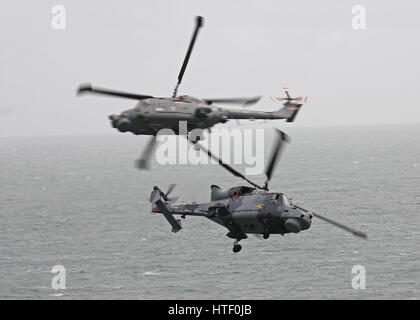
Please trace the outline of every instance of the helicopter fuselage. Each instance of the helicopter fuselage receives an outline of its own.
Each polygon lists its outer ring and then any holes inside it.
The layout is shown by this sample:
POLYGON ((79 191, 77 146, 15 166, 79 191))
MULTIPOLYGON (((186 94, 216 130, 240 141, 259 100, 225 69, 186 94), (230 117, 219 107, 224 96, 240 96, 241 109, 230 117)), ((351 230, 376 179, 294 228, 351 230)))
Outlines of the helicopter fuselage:
MULTIPOLYGON (((276 102, 284 101, 284 107, 279 110, 272 112, 218 108, 213 104, 223 104, 248 106, 256 103, 263 97, 259 96, 248 98, 216 98, 200 99, 186 95, 177 96, 178 89, 183 79, 199 30, 203 25, 204 18, 198 15, 195 20, 195 28, 181 68, 178 77, 172 96, 164 98, 148 95, 101 88, 87 84, 80 85, 77 91, 77 95, 89 93, 131 99, 139 101, 136 107, 127 110, 118 115, 114 114, 109 116, 112 126, 121 132, 130 132, 136 135, 152 135, 141 157, 136 162, 136 167, 140 169, 148 169, 150 156, 152 155, 157 139, 157 134, 172 135, 170 134, 187 135, 195 129, 209 129, 218 123, 224 123, 231 119, 247 119, 251 120, 260 119, 284 119, 288 122, 293 122, 301 106, 306 99, 290 97, 289 91, 285 91, 287 99, 273 97, 276 102), (181 127, 181 122, 186 122, 186 126, 181 127), (161 129, 169 129, 163 133, 161 129)), ((201 137, 201 132, 197 132, 190 141, 196 144, 201 137)))
POLYGON ((272 234, 298 233, 311 227, 313 216, 343 230, 363 239, 367 239, 367 234, 352 228, 346 225, 294 204, 282 193, 269 191, 268 184, 271 179, 274 168, 278 160, 278 156, 285 142, 290 142, 289 137, 283 132, 277 129, 277 138, 269 161, 265 171, 266 179, 263 186, 252 181, 244 175, 201 146, 199 147, 211 158, 216 161, 234 176, 244 179, 254 187, 238 186, 225 190, 215 185, 211 185, 211 193, 210 202, 198 204, 192 203, 174 205, 170 203, 176 199, 167 197, 175 187, 173 183, 165 194, 155 185, 150 197, 150 202, 152 206, 152 212, 162 213, 172 227, 173 233, 182 230, 181 221, 175 219, 173 215, 179 215, 183 218, 189 215, 205 217, 223 226, 230 231, 225 235, 235 240, 232 251, 236 253, 240 251, 242 247, 238 242, 247 238, 247 234, 262 234, 265 240, 272 234))
POLYGON ((119 115, 110 115, 109 118, 113 127, 122 132, 131 132, 137 135, 156 135, 161 129, 171 129, 175 134, 179 134, 179 125, 180 121, 186 121, 188 133, 194 129, 208 129, 218 123, 224 123, 231 119, 284 119, 290 116, 290 111, 284 110, 285 108, 275 112, 254 111, 246 110, 221 108, 209 105, 206 101, 189 96, 183 96, 174 98, 152 98, 139 101, 136 107, 124 111, 119 115))
MULTIPOLYGON (((246 234, 277 234, 296 233, 310 228, 313 215, 309 212, 305 212, 295 207, 284 194, 265 191, 243 186, 234 187, 222 192, 218 186, 212 186, 211 202, 199 204, 194 203, 188 204, 172 205, 168 202, 163 202, 171 214, 185 216, 190 215, 203 216, 225 227, 229 230, 227 236, 234 239, 243 239, 247 238, 246 234)), ((157 200, 161 199, 161 192, 156 186, 151 195, 152 208, 152 212, 162 212, 156 204, 157 200)))
POLYGON ((187 131, 197 128, 205 129, 211 127, 217 123, 226 121, 216 108, 207 106, 198 100, 194 101, 187 101, 179 99, 153 98, 140 101, 134 108, 124 111, 119 115, 112 115, 109 117, 113 127, 122 132, 131 132, 137 135, 156 135, 161 129, 172 129, 177 135, 179 132, 179 121, 187 121, 187 131))

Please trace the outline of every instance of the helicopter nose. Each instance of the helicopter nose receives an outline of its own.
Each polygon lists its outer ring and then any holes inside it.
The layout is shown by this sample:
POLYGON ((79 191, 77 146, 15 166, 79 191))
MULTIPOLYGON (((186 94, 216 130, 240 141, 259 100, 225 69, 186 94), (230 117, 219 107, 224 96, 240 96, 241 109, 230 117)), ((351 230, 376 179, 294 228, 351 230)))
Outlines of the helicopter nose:
POLYGON ((312 218, 313 216, 311 212, 306 213, 306 212, 301 211, 301 215, 299 221, 300 225, 302 230, 306 230, 310 228, 312 222, 312 218))
POLYGON ((121 116, 112 115, 108 117, 111 121, 113 127, 117 129, 121 132, 126 132, 130 130, 132 126, 132 122, 127 117, 121 116))
POLYGON ((130 120, 124 117, 125 118, 120 118, 116 123, 116 127, 119 131, 124 132, 126 132, 130 130, 132 123, 130 120))
POLYGON ((290 232, 297 233, 301 231, 302 230, 302 226, 299 220, 298 220, 294 218, 289 218, 285 221, 284 225, 286 229, 290 232))
POLYGON ((115 128, 116 127, 115 125, 117 121, 121 116, 116 114, 111 114, 113 115, 109 115, 108 118, 111 122, 113 127, 115 128))
POLYGON ((303 230, 306 230, 310 228, 312 220, 312 213, 307 213, 296 208, 289 208, 288 213, 284 222, 284 226, 289 232, 298 233, 303 230))

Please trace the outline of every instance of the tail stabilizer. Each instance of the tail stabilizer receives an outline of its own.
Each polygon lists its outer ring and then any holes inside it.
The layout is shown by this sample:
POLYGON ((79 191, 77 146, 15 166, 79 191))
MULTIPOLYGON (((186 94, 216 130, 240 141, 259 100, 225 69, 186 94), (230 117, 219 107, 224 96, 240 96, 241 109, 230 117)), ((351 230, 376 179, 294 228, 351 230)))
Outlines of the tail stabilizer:
POLYGON ((286 122, 293 122, 295 119, 299 111, 303 104, 299 103, 289 102, 284 102, 284 107, 279 110, 274 112, 275 115, 286 119, 286 122))
POLYGON ((285 93, 286 97, 271 97, 272 100, 279 103, 283 103, 284 107, 280 109, 277 113, 278 113, 285 118, 286 118, 286 122, 293 122, 303 104, 307 102, 307 98, 306 96, 298 97, 291 97, 291 96, 287 88, 284 88, 283 91, 285 93))
POLYGON ((286 104, 285 102, 285 108, 292 112, 291 116, 287 117, 286 122, 293 122, 299 111, 302 105, 303 104, 296 104, 291 102, 287 102, 286 104))
POLYGON ((182 229, 181 221, 174 218, 174 217, 171 212, 170 206, 170 204, 168 208, 168 204, 165 202, 168 201, 164 198, 167 198, 165 194, 158 188, 160 187, 155 186, 152 191, 150 196, 150 200, 152 207, 152 212, 156 213, 160 213, 163 214, 166 219, 172 227, 172 232, 176 233, 182 229))
POLYGON ((156 205, 160 210, 167 220, 172 227, 172 232, 176 233, 182 229, 181 220, 177 219, 174 218, 169 209, 164 203, 161 199, 160 199, 156 201, 156 205))

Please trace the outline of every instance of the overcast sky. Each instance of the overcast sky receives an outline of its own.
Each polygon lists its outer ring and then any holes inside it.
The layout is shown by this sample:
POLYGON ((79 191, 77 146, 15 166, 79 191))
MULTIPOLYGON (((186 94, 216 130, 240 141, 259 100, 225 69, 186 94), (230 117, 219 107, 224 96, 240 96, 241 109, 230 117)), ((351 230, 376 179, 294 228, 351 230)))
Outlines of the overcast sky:
POLYGON ((333 1, 226 0, 220 1, 180 0, 84 1, 80 0, 34 1, 2 0, 0 4, 0 136, 105 133, 117 132, 110 127, 107 115, 117 113, 134 105, 135 101, 110 97, 86 96, 76 98, 75 91, 80 83, 90 82, 94 85, 159 96, 171 96, 193 29, 195 15, 202 15, 205 19, 182 84, 178 92, 204 98, 265 95, 255 109, 273 111, 277 106, 267 97, 281 94, 281 87, 288 87, 295 95, 307 95, 310 99, 293 125, 298 126, 420 122, 419 91, 420 63, 420 1, 333 1), (54 30, 51 26, 53 5, 63 5, 66 10, 66 30, 54 30), (355 4, 366 7, 366 30, 352 29, 352 8, 355 4))

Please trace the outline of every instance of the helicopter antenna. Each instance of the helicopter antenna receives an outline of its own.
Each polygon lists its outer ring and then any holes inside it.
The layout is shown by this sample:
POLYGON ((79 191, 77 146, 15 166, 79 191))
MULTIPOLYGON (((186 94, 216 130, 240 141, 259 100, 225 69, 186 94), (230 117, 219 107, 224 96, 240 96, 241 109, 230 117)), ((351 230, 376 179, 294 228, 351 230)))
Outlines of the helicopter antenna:
POLYGON ((185 71, 189 61, 190 56, 194 46, 199 29, 202 27, 204 18, 200 16, 196 16, 196 23, 194 32, 186 55, 178 77, 178 81, 174 90, 173 95, 172 97, 175 98, 177 94, 178 88, 182 80, 185 71))
MULTIPOLYGON (((272 177, 272 173, 278 160, 278 157, 283 146, 285 142, 289 142, 290 140, 288 136, 282 131, 276 128, 278 135, 277 140, 274 146, 271 158, 268 166, 265 172, 267 178, 263 187, 250 180, 246 176, 239 172, 229 165, 225 163, 219 158, 203 147, 198 143, 199 148, 208 154, 208 156, 216 161, 223 167, 235 176, 239 177, 243 179, 252 185, 259 189, 268 191, 268 183, 272 177)), ((187 139, 191 142, 193 141, 187 139)))

